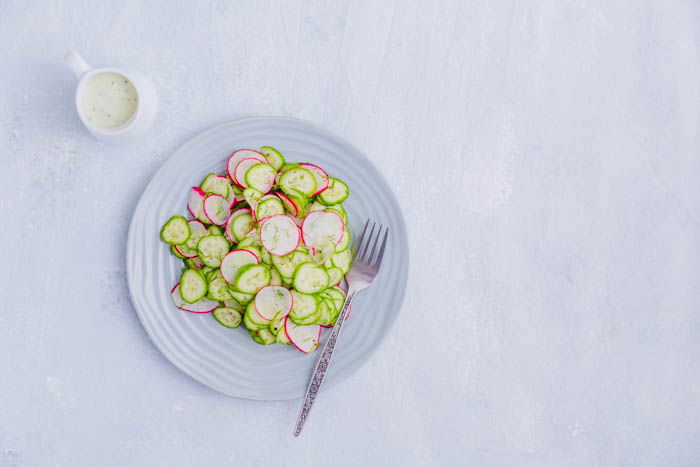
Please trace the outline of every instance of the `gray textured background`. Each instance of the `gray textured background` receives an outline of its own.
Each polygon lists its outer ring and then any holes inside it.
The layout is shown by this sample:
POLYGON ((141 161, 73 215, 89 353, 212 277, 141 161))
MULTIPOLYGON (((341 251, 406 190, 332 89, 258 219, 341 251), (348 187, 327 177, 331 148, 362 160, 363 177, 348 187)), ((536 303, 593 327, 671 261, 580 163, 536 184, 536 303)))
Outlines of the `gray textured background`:
POLYGON ((699 64, 700 4, 691 1, 647 2, 573 1, 317 2, 74 2, 1 0, 0 4, 0 225, 4 267, 0 271, 0 465, 116 465, 694 465, 700 457, 700 182, 700 81, 699 64), (124 275, 126 228, 135 202, 154 171, 181 143, 218 122, 248 114, 284 114, 314 120, 358 145, 390 179, 408 220, 412 254, 408 296, 400 318, 371 362, 344 383, 324 392, 301 439, 290 438, 297 402, 260 403, 226 398, 196 383, 167 362, 149 342, 129 302, 124 275), (67 49, 76 48, 94 65, 126 64, 152 75, 161 96, 161 112, 150 138, 128 148, 111 148, 95 142, 81 127, 73 108, 74 76, 60 62, 67 49))

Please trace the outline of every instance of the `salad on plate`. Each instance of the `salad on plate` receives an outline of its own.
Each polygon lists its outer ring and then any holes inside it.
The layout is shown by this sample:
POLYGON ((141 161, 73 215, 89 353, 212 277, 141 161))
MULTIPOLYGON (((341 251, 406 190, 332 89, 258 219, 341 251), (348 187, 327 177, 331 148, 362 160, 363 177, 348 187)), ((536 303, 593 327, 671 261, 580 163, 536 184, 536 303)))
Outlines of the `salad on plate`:
POLYGON ((189 216, 173 215, 162 227, 160 235, 174 256, 182 260, 184 265, 179 281, 171 290, 173 301, 179 309, 194 313, 209 313, 226 328, 238 328, 242 322, 253 341, 262 345, 280 344, 293 346, 306 354, 318 348, 322 328, 334 326, 345 300, 345 276, 352 263, 347 213, 342 204, 349 196, 349 188, 343 181, 329 176, 323 168, 313 164, 287 162, 281 152, 269 146, 262 146, 260 150, 240 149, 233 152, 228 159, 225 172, 208 174, 199 186, 190 188, 187 201, 189 216))

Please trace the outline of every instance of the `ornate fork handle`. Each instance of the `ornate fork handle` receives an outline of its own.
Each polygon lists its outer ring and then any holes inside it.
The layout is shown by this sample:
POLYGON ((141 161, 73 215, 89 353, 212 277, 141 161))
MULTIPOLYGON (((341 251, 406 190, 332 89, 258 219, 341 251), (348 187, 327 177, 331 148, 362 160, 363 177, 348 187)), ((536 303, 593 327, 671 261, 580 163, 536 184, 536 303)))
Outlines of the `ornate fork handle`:
POLYGON ((302 406, 293 434, 298 437, 302 429, 320 388, 323 382, 331 359, 349 308, 354 297, 357 292, 353 291, 348 294, 341 311, 326 343, 325 344, 308 386, 302 406))

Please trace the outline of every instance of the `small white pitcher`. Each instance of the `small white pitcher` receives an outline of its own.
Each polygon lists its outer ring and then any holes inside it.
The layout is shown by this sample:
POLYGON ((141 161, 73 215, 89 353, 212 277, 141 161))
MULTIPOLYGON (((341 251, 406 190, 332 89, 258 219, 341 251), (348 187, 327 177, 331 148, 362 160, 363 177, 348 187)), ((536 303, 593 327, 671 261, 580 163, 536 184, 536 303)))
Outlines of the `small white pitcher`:
POLYGON ((152 82, 144 75, 133 70, 117 68, 92 68, 76 51, 71 51, 66 54, 64 61, 73 71, 79 80, 76 90, 75 98, 76 108, 81 121, 94 137, 102 141, 115 144, 132 142, 145 134, 154 122, 158 108, 158 99, 152 82), (99 128, 89 122, 82 113, 80 103, 85 83, 93 75, 109 72, 121 74, 131 82, 137 93, 138 100, 136 109, 130 118, 123 124, 114 128, 99 128))

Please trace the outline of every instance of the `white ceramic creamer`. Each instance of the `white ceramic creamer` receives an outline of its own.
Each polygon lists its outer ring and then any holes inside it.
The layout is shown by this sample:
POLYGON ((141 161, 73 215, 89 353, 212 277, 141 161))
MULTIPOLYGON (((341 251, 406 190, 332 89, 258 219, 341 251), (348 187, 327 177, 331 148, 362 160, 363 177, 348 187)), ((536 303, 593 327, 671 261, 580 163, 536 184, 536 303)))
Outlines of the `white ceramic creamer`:
POLYGON ((65 56, 65 61, 79 79, 75 97, 76 108, 81 121, 95 137, 105 142, 117 144, 131 142, 145 134, 152 125, 158 110, 158 101, 154 86, 148 78, 139 72, 118 68, 92 68, 77 52, 71 51, 65 56))

